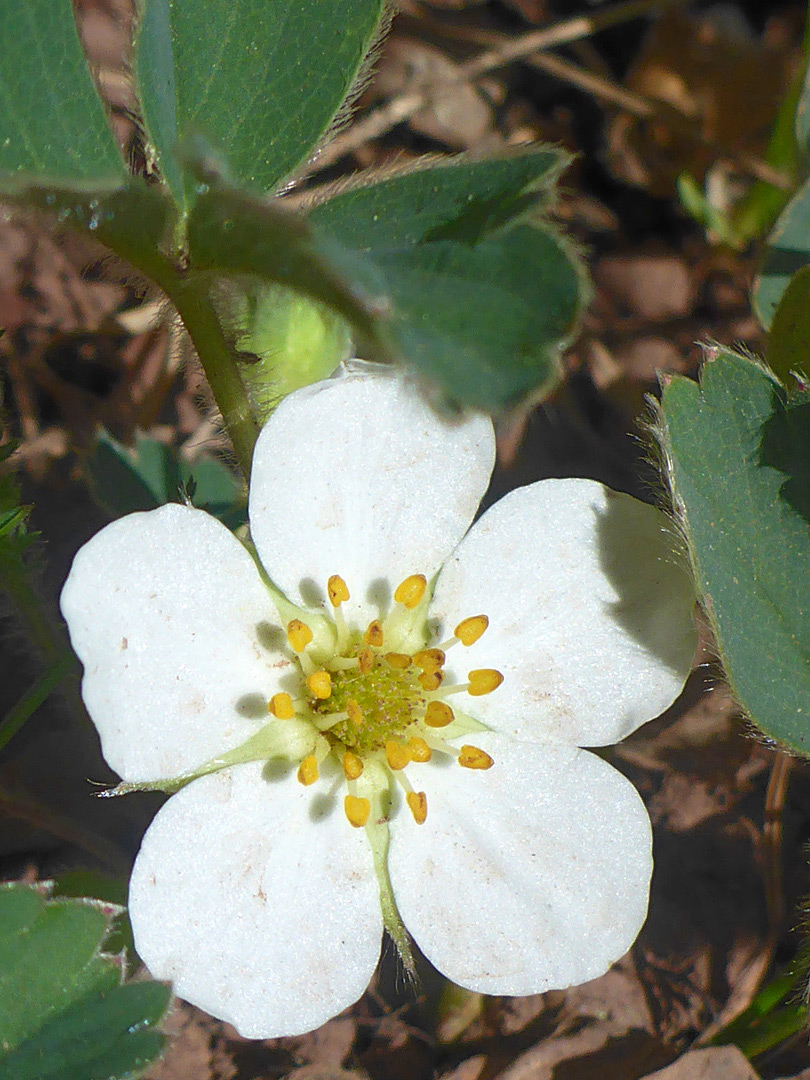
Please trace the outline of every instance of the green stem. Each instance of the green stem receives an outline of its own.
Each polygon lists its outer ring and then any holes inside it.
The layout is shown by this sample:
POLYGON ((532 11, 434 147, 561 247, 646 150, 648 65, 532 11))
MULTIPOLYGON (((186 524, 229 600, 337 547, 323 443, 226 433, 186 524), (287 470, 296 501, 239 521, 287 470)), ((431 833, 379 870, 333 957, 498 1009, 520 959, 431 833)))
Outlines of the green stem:
POLYGON ((50 695, 72 668, 74 663, 72 655, 66 654, 49 668, 37 681, 16 703, 0 723, 0 752, 9 742, 50 695))
POLYGON ((246 479, 249 480, 252 457, 258 429, 245 385, 238 370, 236 362, 211 299, 206 279, 193 275, 186 279, 178 276, 160 282, 174 304, 195 347, 217 406, 224 420, 234 448, 238 463, 246 479))

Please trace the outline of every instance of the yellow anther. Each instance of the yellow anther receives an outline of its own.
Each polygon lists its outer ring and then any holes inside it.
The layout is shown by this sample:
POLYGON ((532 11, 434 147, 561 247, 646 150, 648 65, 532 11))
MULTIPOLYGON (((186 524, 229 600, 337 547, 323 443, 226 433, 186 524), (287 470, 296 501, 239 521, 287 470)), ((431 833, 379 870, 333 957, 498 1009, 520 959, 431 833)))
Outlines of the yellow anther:
POLYGON ((454 632, 454 636, 465 646, 469 646, 475 643, 483 634, 486 630, 489 624, 489 619, 485 614, 466 618, 457 625, 454 632))
POLYGON ((349 699, 346 704, 346 709, 350 722, 357 728, 361 727, 364 721, 364 717, 361 709, 357 702, 353 699, 349 699))
POLYGON ((419 792, 411 791, 406 794, 406 800, 414 819, 417 824, 424 824, 427 816, 427 801, 425 792, 419 792))
POLYGON ((344 811, 349 822, 353 827, 358 828, 365 826, 368 820, 370 813, 370 801, 366 798, 353 795, 346 795, 344 801, 344 811))
POLYGON ((401 653, 390 652, 385 654, 384 658, 390 667, 402 670, 406 670, 411 664, 411 656, 401 653))
POLYGON ((460 750, 458 761, 459 765, 470 769, 485 770, 490 768, 494 763, 493 758, 484 751, 479 748, 469 745, 463 745, 460 750))
POLYGON ((424 721, 428 726, 438 728, 447 726, 455 719, 453 711, 451 707, 445 703, 440 701, 431 701, 427 706, 424 721))
POLYGON ((504 677, 501 673, 494 669, 478 669, 468 673, 469 686, 467 692, 472 696, 482 696, 490 693, 499 687, 504 682, 504 677))
POLYGON ((415 574, 408 577, 401 582, 394 593, 394 602, 402 604, 409 610, 418 606, 424 596, 427 582, 425 576, 421 574, 415 574))
POLYGON ((373 652, 369 649, 363 649, 359 651, 357 658, 358 660, 359 669, 362 674, 368 674, 374 666, 375 658, 373 652))
POLYGON ((342 762, 345 776, 347 780, 355 780, 359 778, 362 773, 364 768, 362 759, 352 752, 348 751, 344 754, 342 762))
POLYGON ((446 657, 444 652, 438 648, 430 648, 416 653, 413 658, 415 664, 425 672, 430 673, 436 672, 444 665, 446 657))
POLYGON ((314 697, 320 700, 325 700, 330 697, 332 690, 331 676, 329 672, 324 670, 320 670, 313 673, 306 678, 306 683, 310 691, 314 697))
POLYGON ((385 744, 385 752, 387 763, 392 770, 400 770, 410 763, 412 759, 411 753, 408 747, 393 740, 388 740, 385 744))
POLYGON ((418 763, 424 763, 430 761, 432 756, 432 751, 424 739, 418 736, 414 736, 409 739, 407 746, 412 760, 418 763))
POLYGON ((333 607, 338 607, 340 604, 349 600, 350 596, 348 588, 343 578, 338 575, 332 575, 328 580, 327 589, 330 602, 333 607))
POLYGON ((440 687, 444 677, 444 673, 440 670, 425 672, 418 676, 418 681, 423 689, 427 691, 435 691, 440 687))
POLYGON ((295 717, 295 709, 290 694, 281 692, 274 695, 270 700, 268 707, 268 711, 277 718, 282 719, 289 719, 295 717))
POLYGON ((301 653, 313 639, 313 633, 309 626, 300 620, 294 619, 287 624, 287 635, 290 645, 296 653, 301 653))
POLYGON ((297 774, 297 778, 300 783, 305 786, 311 785, 318 779, 319 775, 318 763, 314 754, 309 754, 301 762, 297 774))
POLYGON ((363 637, 363 641, 367 646, 371 646, 379 648, 383 645, 383 631, 382 626, 379 620, 373 620, 369 624, 367 629, 363 637))

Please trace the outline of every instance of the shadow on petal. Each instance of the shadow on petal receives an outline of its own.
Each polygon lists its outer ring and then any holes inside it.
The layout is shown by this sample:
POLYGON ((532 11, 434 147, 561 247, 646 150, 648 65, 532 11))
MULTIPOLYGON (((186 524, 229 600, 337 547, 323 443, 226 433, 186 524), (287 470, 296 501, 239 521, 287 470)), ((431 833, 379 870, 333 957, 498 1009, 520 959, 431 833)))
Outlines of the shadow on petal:
POLYGON ((695 634, 692 614, 695 601, 694 589, 682 542, 673 525, 662 512, 629 496, 606 489, 607 504, 604 510, 595 510, 601 568, 619 598, 608 605, 609 615, 644 651, 675 672, 687 673, 695 651, 695 634))

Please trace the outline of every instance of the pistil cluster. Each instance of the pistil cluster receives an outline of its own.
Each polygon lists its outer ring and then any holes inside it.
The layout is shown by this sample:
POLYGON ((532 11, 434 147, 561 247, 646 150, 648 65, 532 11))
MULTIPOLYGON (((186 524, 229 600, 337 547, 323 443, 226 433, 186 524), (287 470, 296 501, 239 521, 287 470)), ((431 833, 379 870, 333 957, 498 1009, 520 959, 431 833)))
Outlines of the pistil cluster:
POLYGON ((424 601, 427 585, 425 575, 413 574, 400 583, 394 593, 394 605, 384 620, 373 619, 365 629, 348 626, 341 606, 351 597, 345 580, 336 574, 329 578, 327 590, 333 614, 335 647, 332 656, 315 660, 311 654, 314 632, 304 620, 294 619, 287 624, 287 639, 300 668, 300 693, 296 696, 282 691, 273 696, 267 708, 280 722, 298 717, 310 721, 319 733, 314 749, 300 761, 297 777, 302 785, 314 785, 327 758, 333 755, 342 769, 347 786, 343 809, 350 824, 358 829, 368 823, 372 802, 357 791, 357 783, 371 762, 381 765, 389 778, 400 784, 410 811, 418 825, 427 821, 427 793, 413 788, 405 771, 408 766, 429 762, 434 753, 448 755, 464 768, 485 770, 493 766, 492 756, 469 743, 457 748, 439 734, 456 720, 456 712, 447 699, 462 692, 475 696, 491 693, 503 682, 503 675, 494 669, 473 669, 464 683, 446 684, 444 667, 448 650, 457 645, 468 646, 479 640, 488 627, 487 615, 476 615, 460 621, 449 640, 411 652, 405 650, 412 615, 424 601))

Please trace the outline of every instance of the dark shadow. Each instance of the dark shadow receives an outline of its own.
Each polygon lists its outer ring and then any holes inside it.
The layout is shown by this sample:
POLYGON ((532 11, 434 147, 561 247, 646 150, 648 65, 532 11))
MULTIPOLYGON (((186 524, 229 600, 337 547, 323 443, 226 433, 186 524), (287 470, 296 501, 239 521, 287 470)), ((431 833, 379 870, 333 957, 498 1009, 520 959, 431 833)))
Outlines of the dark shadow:
POLYGON ((691 578, 683 556, 679 553, 680 543, 674 531, 662 536, 662 518, 651 514, 646 504, 607 489, 608 502, 605 511, 596 511, 601 568, 619 596, 610 606, 610 615, 640 647, 676 672, 690 661, 694 646, 691 619, 693 602, 691 578), (683 618, 673 618, 673 608, 676 615, 681 607, 683 618), (683 627, 679 633, 673 634, 673 627, 683 627))
POLYGON ((312 578, 305 578, 300 581, 298 586, 302 601, 308 608, 321 608, 325 606, 326 598, 323 588, 312 578))
POLYGON ((286 650, 288 644, 285 632, 281 627, 265 621, 256 624, 256 638, 260 645, 268 651, 273 652, 277 652, 286 650))
POLYGON ((775 386, 772 399, 773 407, 772 414, 763 426, 757 464, 775 469, 786 476, 779 489, 779 497, 810 524, 810 394, 802 392, 788 397, 775 386))
POLYGON ((288 778, 293 771, 295 767, 285 760, 274 758, 266 761, 263 766, 262 771, 262 777, 265 781, 273 783, 279 782, 288 778))
POLYGON ((392 591, 390 582, 386 579, 382 578, 372 580, 369 585, 366 591, 366 602, 375 606, 381 619, 387 614, 391 607, 392 601, 392 591))
POLYGON ((268 716, 267 700, 265 696, 259 693, 248 693, 239 698, 236 703, 236 711, 241 716, 250 719, 262 719, 267 720, 268 716))

